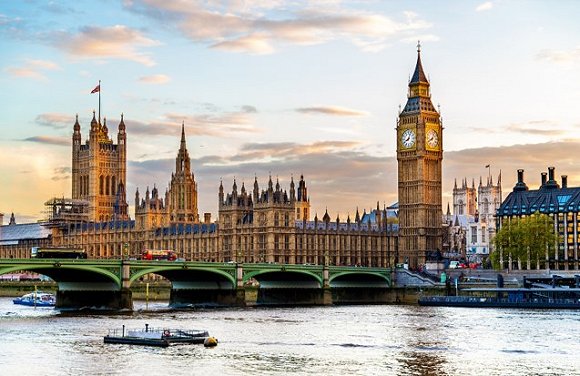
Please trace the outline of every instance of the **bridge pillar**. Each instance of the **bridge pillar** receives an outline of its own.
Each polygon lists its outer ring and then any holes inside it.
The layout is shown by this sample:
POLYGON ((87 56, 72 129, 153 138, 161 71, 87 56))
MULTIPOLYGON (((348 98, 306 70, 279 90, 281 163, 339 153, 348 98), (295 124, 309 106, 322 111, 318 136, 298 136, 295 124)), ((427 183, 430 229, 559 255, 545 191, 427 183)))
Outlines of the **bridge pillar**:
POLYGON ((237 289, 243 288, 243 264, 241 263, 237 263, 236 266, 236 285, 237 289))
POLYGON ((329 276, 329 270, 328 265, 324 265, 323 270, 323 288, 327 288, 330 287, 329 276))
POLYGON ((58 289, 56 296, 56 304, 55 308, 65 310, 83 310, 106 311, 133 310, 132 293, 130 289, 110 290, 62 290, 58 289))

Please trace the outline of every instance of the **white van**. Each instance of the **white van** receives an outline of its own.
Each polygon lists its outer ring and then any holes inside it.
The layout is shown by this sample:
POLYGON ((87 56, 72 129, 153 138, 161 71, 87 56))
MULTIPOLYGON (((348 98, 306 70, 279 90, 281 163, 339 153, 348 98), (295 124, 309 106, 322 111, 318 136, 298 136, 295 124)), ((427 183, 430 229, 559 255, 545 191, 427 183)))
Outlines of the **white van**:
POLYGON ((456 269, 460 267, 460 262, 458 261, 450 261, 449 268, 452 269, 456 269))

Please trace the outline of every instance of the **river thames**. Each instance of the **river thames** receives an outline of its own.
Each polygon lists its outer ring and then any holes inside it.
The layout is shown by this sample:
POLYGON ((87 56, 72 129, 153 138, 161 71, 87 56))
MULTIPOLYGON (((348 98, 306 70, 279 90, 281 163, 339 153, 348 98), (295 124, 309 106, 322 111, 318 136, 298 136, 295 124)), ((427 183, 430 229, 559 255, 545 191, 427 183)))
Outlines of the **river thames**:
POLYGON ((183 311, 167 311, 165 303, 135 302, 135 312, 129 315, 97 315, 63 314, 50 308, 37 308, 14 305, 11 298, 0 298, 0 375, 283 375, 287 374, 302 375, 580 375, 580 311, 451 308, 392 305, 271 308, 216 309, 183 311), (217 348, 205 348, 201 345, 176 345, 164 348, 103 344, 103 337, 111 328, 143 328, 146 323, 153 327, 164 327, 184 329, 204 329, 219 340, 217 348))

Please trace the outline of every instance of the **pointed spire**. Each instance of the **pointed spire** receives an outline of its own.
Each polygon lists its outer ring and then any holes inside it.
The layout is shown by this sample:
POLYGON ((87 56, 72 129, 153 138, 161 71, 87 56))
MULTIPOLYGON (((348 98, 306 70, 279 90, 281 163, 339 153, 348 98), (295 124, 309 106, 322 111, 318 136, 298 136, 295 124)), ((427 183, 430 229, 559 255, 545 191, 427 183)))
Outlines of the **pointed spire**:
POLYGON ((423 83, 428 83, 428 81, 423 69, 421 60, 420 49, 420 43, 418 40, 417 51, 418 55, 417 56, 417 61, 416 65, 415 70, 411 79, 410 84, 414 84, 422 82, 423 83))
POLYGON ((451 215, 450 210, 450 205, 448 201, 447 206, 447 211, 446 215, 449 217, 451 215))
POLYGON ((480 186, 481 188, 483 184, 482 183, 482 177, 480 176, 479 188, 480 186))
POLYGON ((80 125, 78 119, 78 114, 76 114, 75 118, 75 122, 73 128, 74 132, 76 133, 80 132, 80 125))
POLYGON ((185 133, 184 128, 184 121, 182 121, 182 125, 181 140, 181 149, 185 149, 186 147, 185 133))
POLYGON ((457 188, 457 181, 455 177, 454 188, 455 191, 457 188))
POLYGON ((125 131, 126 127, 124 121, 124 115, 125 114, 121 113, 121 118, 120 122, 118 126, 118 132, 121 133, 125 131))

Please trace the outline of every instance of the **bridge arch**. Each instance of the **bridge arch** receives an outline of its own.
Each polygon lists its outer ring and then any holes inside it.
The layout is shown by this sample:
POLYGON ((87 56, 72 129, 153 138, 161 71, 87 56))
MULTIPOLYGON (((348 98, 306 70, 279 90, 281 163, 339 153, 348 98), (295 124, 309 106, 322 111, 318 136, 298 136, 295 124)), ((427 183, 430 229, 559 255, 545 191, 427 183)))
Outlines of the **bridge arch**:
POLYGON ((108 269, 84 265, 75 264, 59 261, 39 264, 15 264, 0 268, 0 275, 18 271, 32 271, 49 277, 57 283, 69 282, 82 272, 82 277, 77 277, 81 280, 85 280, 87 275, 90 276, 89 280, 101 282, 112 282, 117 286, 121 287, 121 278, 120 274, 108 269))
POLYGON ((377 272, 371 272, 367 271, 363 272, 357 271, 351 271, 349 270, 330 275, 329 278, 329 283, 331 287, 346 287, 350 286, 363 285, 371 287, 390 287, 391 283, 390 276, 377 272))
POLYGON ((266 269, 262 270, 255 270, 245 273, 243 277, 244 284, 253 278, 261 282, 265 280, 274 281, 279 281, 296 282, 304 279, 296 278, 297 277, 304 276, 308 277, 306 281, 313 281, 317 283, 319 288, 323 286, 323 277, 314 272, 307 270, 297 270, 293 269, 289 270, 281 269, 266 269))
POLYGON ((172 277, 179 277, 179 279, 183 279, 188 276, 192 276, 196 273, 200 273, 206 276, 215 275, 216 279, 221 279, 231 283, 232 287, 236 287, 236 282, 235 277, 226 271, 214 268, 194 267, 183 265, 173 265, 171 266, 162 266, 146 267, 139 269, 133 274, 131 276, 129 280, 130 284, 131 284, 142 277, 148 274, 158 274, 168 279, 173 282, 172 277))

